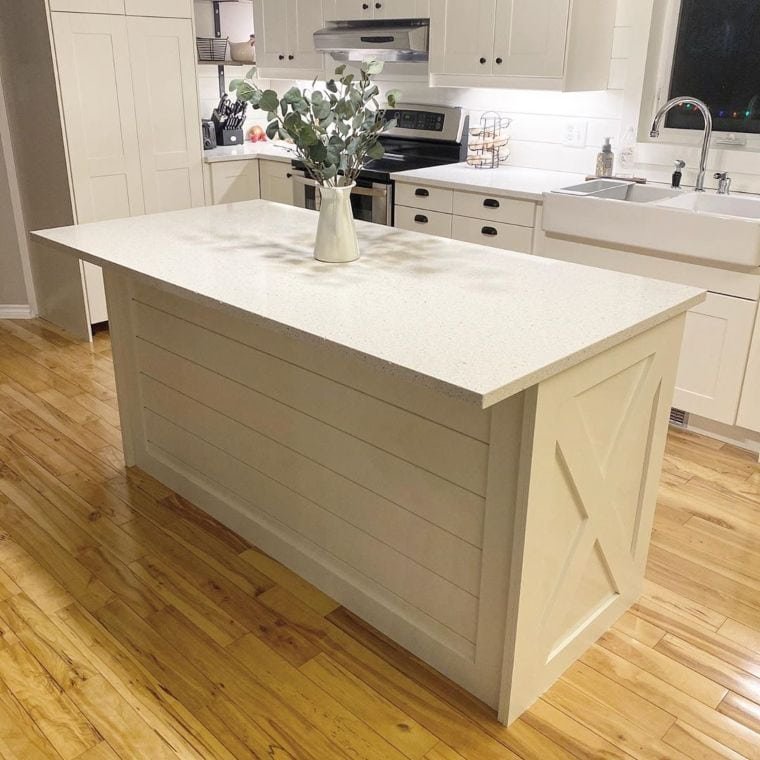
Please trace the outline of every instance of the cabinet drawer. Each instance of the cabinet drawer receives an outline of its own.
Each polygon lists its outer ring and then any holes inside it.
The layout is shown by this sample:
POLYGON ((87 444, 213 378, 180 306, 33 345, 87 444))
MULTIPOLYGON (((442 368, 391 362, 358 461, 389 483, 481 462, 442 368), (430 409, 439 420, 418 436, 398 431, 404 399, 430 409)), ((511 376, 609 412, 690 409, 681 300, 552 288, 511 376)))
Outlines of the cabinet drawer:
POLYGON ((517 200, 477 193, 455 191, 453 199, 453 213, 457 215, 533 228, 535 223, 536 202, 517 200))
POLYGON ((395 204, 419 209, 435 211, 452 214, 453 191, 439 188, 413 184, 397 183, 395 187, 395 204))
POLYGON ((450 238, 452 234, 452 215, 424 209, 418 209, 401 206, 395 206, 395 226, 402 229, 420 232, 441 237, 450 238))
POLYGON ((532 228, 475 219, 454 215, 452 225, 452 238, 460 241, 475 243, 508 250, 526 253, 532 253, 533 230, 532 228))

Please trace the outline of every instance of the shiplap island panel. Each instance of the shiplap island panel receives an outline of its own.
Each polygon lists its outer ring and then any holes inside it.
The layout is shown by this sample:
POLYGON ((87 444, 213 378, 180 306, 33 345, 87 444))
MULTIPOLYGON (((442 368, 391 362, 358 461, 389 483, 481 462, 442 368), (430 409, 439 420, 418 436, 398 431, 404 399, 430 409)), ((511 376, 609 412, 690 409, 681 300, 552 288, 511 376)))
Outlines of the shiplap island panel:
POLYGON ((642 580, 685 311, 704 298, 696 289, 359 223, 362 258, 352 265, 324 265, 311 259, 317 216, 305 210, 255 201, 35 233, 40 242, 104 267, 127 458, 210 512, 496 709, 505 723, 515 718, 636 599, 642 580))

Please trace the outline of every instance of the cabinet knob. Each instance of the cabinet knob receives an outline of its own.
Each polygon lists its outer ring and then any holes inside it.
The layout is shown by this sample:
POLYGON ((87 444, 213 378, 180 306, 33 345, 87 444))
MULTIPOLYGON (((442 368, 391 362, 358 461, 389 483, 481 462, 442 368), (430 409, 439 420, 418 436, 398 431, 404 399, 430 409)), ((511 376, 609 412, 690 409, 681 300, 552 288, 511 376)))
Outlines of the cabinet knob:
POLYGON ((363 3, 362 5, 362 9, 364 10, 368 10, 369 8, 369 4, 367 3, 363 3))
POLYGON ((375 8, 378 9, 378 10, 382 8, 382 3, 378 2, 375 3, 375 8))
POLYGON ((481 233, 486 236, 493 237, 498 236, 498 231, 494 228, 489 226, 485 226, 481 229, 481 233))
POLYGON ((284 61, 285 57, 283 54, 279 54, 281 55, 278 55, 278 59, 282 61, 283 59, 284 61))
POLYGON ((286 174, 286 178, 291 179, 293 176, 294 175, 290 172, 287 172, 286 174))
POLYGON ((417 223, 423 224, 427 224, 429 220, 427 216, 425 215, 419 214, 414 216, 414 221, 417 223))
POLYGON ((495 199, 488 198, 483 201, 483 206, 489 208, 494 208, 496 209, 500 207, 499 201, 495 199))
POLYGON ((424 188, 417 188, 415 191, 415 196, 422 197, 428 197, 430 194, 428 190, 424 188))
POLYGON ((495 60, 496 64, 500 65, 503 63, 503 59, 501 57, 497 57, 495 60))
POLYGON ((288 54, 288 60, 292 61, 293 59, 294 61, 294 55, 290 54, 289 56, 288 54))
POLYGON ((484 57, 482 57, 479 59, 481 64, 485 64, 487 61, 488 60, 484 57))

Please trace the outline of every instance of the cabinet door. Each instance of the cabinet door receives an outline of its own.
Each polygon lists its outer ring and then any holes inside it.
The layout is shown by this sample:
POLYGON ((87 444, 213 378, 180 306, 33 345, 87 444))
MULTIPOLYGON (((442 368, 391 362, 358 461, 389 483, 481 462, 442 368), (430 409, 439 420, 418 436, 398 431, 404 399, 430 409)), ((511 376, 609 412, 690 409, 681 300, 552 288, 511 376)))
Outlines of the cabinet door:
POLYGON ((431 45, 430 74, 474 75, 491 76, 493 66, 494 30, 496 15, 496 0, 480 0, 474 4, 471 0, 435 0, 431 12, 431 45))
POLYGON ((314 0, 287 0, 289 36, 286 63, 288 69, 296 70, 294 76, 302 77, 320 74, 323 69, 323 55, 315 51, 313 34, 323 27, 323 17, 321 3, 314 0))
POLYGON ((709 293, 705 302, 688 313, 686 323, 673 406, 716 421, 731 425, 735 424, 755 319, 757 302, 709 293))
POLYGON ((201 141, 195 70, 195 50, 192 23, 189 19, 130 17, 127 21, 140 152, 145 211, 151 213, 181 209, 204 205, 201 141))
POLYGON ((293 185, 290 165, 286 162, 259 159, 260 193, 261 199, 283 204, 292 205, 294 201, 293 192, 293 185))
POLYGON ((52 13, 52 21, 57 57, 60 92, 66 129, 66 138, 78 223, 98 221, 144 213, 143 195, 127 32, 125 17, 71 13, 52 13))
POLYGON ((211 164, 211 178, 212 200, 214 205, 254 200, 260 198, 260 187, 258 161, 254 159, 219 162, 211 164))
MULTIPOLYGON (((355 20, 368 19, 372 18, 374 7, 376 0, 324 0, 324 16, 325 20, 333 21, 338 20, 355 20)), ((404 5, 404 0, 401 0, 401 4, 404 5)), ((408 5, 409 0, 405 3, 408 5)))
POLYGON ((407 19, 430 18, 430 4, 429 0, 372 0, 371 4, 373 13, 375 19, 407 19))
POLYGON ((501 76, 516 76, 560 78, 564 75, 570 0, 496 0, 496 15, 494 45, 494 74, 501 76))
POLYGON ((192 0, 124 0, 126 14, 134 16, 145 16, 169 18, 192 18, 193 13, 192 0))
POLYGON ((290 43, 290 32, 288 28, 288 7, 291 0, 258 0, 254 5, 254 27, 256 31, 256 48, 257 66, 262 70, 278 68, 283 68, 286 60, 288 47, 290 43))
POLYGON ((123 15, 125 12, 124 0, 50 0, 50 11, 56 11, 69 12, 92 13, 115 14, 123 15))
POLYGON ((742 391, 737 422, 738 425, 751 430, 760 432, 760 313, 758 316, 750 349, 748 364, 742 391))

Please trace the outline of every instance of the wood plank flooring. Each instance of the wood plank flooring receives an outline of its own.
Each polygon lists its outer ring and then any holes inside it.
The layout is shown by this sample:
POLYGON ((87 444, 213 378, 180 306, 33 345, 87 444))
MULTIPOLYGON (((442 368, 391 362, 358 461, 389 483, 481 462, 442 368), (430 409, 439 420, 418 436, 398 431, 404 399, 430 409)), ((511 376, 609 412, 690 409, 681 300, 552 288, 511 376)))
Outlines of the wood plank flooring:
POLYGON ((171 758, 341 760, 493 760, 741 758, 760 759, 760 469, 754 456, 705 438, 673 431, 670 435, 644 596, 529 712, 508 729, 496 723, 493 712, 377 633, 301 579, 143 473, 123 468, 109 338, 99 333, 91 347, 75 343, 42 321, 0 321, 0 757, 7 759, 122 760, 171 758))

